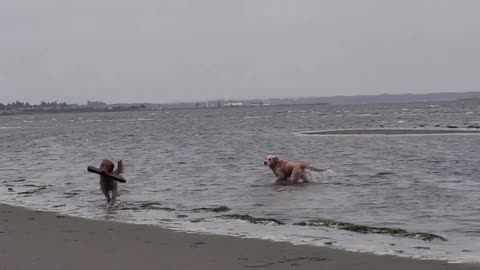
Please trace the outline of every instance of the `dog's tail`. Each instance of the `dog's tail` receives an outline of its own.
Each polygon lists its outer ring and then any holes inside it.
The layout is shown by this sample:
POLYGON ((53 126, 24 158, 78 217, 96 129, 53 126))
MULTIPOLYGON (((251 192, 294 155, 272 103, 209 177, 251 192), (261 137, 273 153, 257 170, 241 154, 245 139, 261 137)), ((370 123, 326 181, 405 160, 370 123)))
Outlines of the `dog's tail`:
POLYGON ((305 168, 312 171, 319 172, 323 172, 328 170, 326 169, 320 169, 313 167, 309 165, 305 165, 305 168))
POLYGON ((117 164, 117 167, 115 171, 115 174, 120 175, 124 173, 124 169, 123 162, 122 160, 119 160, 117 164))

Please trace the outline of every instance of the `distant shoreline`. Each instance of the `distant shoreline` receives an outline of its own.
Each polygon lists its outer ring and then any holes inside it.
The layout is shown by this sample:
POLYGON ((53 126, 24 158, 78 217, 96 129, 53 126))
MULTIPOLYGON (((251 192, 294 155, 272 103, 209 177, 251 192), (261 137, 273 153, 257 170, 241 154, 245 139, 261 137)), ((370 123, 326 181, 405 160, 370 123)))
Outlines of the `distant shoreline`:
POLYGON ((71 104, 54 102, 48 103, 43 102, 39 105, 31 105, 27 103, 22 103, 18 101, 10 104, 4 104, 0 103, 0 116, 11 115, 46 114, 69 113, 106 112, 141 111, 173 110, 235 108, 256 107, 297 106, 332 105, 358 105, 391 104, 428 103, 463 102, 467 102, 480 103, 480 91, 472 91, 470 92, 446 92, 422 94, 392 94, 370 95, 337 96, 315 97, 283 98, 275 98, 236 100, 229 99, 223 100, 220 99, 214 100, 191 102, 151 103, 121 103, 109 104, 99 101, 90 101, 85 105, 71 104))
POLYGON ((0 116, 19 115, 26 115, 49 114, 61 114, 76 113, 115 112, 126 112, 155 111, 182 110, 195 110, 218 109, 229 109, 240 108, 273 107, 301 106, 314 106, 331 105, 327 103, 313 103, 311 104, 287 104, 252 106, 247 105, 243 106, 236 106, 228 107, 230 106, 218 107, 174 107, 160 108, 138 109, 95 109, 91 108, 85 109, 58 110, 47 110, 29 111, 25 110, 11 111, 0 111, 0 116))
POLYGON ((47 110, 29 111, 25 110, 11 111, 0 111, 0 116, 21 115, 29 115, 50 114, 58 114, 79 113, 84 113, 105 112, 116 112, 137 111, 148 111, 161 110, 159 109, 148 109, 150 110, 142 109, 117 109, 113 110, 107 109, 97 109, 90 108, 86 109, 82 109, 60 110, 47 110))

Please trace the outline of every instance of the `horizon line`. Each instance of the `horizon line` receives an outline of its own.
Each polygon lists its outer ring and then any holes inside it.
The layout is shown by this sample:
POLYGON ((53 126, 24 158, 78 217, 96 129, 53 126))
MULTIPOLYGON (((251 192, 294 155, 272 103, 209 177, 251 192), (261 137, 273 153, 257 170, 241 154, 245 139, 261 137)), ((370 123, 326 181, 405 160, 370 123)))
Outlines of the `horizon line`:
MULTIPOLYGON (((275 97, 257 98, 215 98, 204 100, 177 101, 155 102, 129 102, 125 101, 119 102, 108 102, 96 99, 85 98, 85 103, 92 102, 103 102, 109 105, 114 104, 177 104, 200 103, 210 102, 227 101, 233 101, 272 100, 289 100, 293 99, 326 98, 337 98, 360 97, 366 97, 389 96, 400 96, 404 95, 423 96, 428 95, 451 94, 460 94, 479 93, 480 95, 480 90, 472 90, 470 91, 466 91, 454 92, 450 91, 440 92, 416 93, 407 92, 405 93, 392 93, 370 94, 344 95, 318 96, 275 97)), ((48 98, 37 103, 45 102, 49 103, 54 102, 62 103, 66 101, 56 98, 52 98, 53 100, 47 102, 48 98)), ((14 103, 17 101, 25 103, 31 103, 30 101, 18 99, 13 100, 15 101, 5 102, 0 102, 0 103, 5 104, 14 103)), ((66 103, 72 105, 79 105, 84 103, 66 103)))

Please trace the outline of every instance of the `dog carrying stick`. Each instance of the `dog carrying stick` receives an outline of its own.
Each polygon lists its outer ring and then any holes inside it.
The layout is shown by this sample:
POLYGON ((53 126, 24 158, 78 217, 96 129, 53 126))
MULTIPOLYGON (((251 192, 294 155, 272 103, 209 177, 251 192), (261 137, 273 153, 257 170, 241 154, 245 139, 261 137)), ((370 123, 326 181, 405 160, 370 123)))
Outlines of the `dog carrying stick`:
POLYGON ((97 168, 92 166, 88 166, 87 170, 90 172, 98 174, 103 176, 108 177, 114 180, 122 183, 126 183, 126 178, 125 180, 122 176, 111 173, 108 173, 104 172, 97 168))

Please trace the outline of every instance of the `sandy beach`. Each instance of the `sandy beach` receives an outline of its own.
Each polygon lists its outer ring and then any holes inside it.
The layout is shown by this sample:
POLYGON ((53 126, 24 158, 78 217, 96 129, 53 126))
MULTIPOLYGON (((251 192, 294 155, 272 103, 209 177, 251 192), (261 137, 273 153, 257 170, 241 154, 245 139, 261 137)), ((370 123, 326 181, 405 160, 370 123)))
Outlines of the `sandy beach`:
POLYGON ((212 235, 192 234, 172 231, 154 226, 116 223, 83 219, 5 205, 0 205, 0 270, 35 269, 42 270, 71 269, 199 269, 356 269, 480 269, 479 265, 451 264, 440 261, 424 261, 388 256, 380 256, 369 254, 349 252, 327 248, 304 246, 261 240, 212 235))

